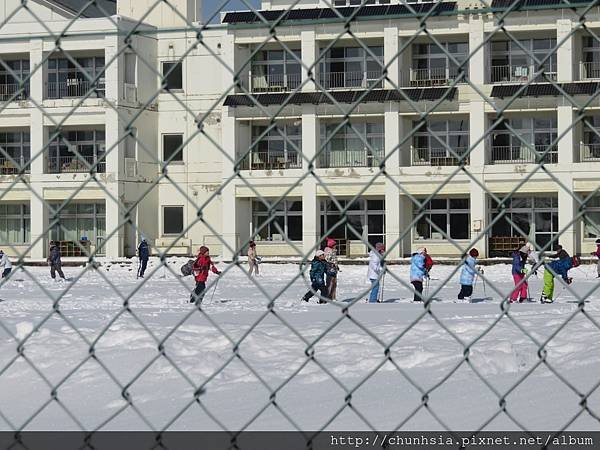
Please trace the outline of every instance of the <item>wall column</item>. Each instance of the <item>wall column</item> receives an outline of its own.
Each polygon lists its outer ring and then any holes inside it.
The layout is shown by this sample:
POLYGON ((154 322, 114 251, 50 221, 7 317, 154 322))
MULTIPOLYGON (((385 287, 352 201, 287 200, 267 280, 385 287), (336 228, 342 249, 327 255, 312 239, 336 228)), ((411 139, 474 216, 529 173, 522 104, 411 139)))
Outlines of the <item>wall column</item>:
MULTIPOLYGON (((320 212, 317 194, 317 181, 310 173, 304 180, 302 184, 303 220, 303 250, 307 258, 311 258, 313 252, 320 238, 320 212)), ((302 153, 304 157, 309 160, 316 156, 319 139, 319 122, 314 105, 303 105, 302 120, 302 153)), ((303 168, 306 173, 308 170, 308 162, 303 160, 303 168)))
MULTIPOLYGON (((385 178, 385 239, 386 249, 388 253, 388 259, 398 259, 401 255, 402 247, 401 242, 398 242, 400 235, 400 222, 401 218, 400 203, 400 189, 391 179, 385 178)), ((401 129, 401 123, 399 113, 399 104, 395 102, 390 102, 386 104, 384 116, 385 149, 386 163, 386 172, 396 180, 399 175, 400 165, 400 150, 399 146, 401 129)))
MULTIPOLYGON (((303 83, 310 78, 307 68, 309 67, 313 78, 316 79, 318 68, 318 62, 315 67, 311 67, 317 60, 319 53, 318 45, 317 44, 314 31, 301 31, 301 58, 303 63, 302 70, 302 83, 303 83)), ((316 87, 313 81, 307 81, 302 87, 302 91, 314 91, 316 87)))
POLYGON ((558 136, 562 136, 558 142, 558 163, 562 165, 565 164, 570 164, 574 162, 574 149, 573 110, 571 105, 557 106, 557 130, 558 136))
MULTIPOLYGON (((471 56, 468 63, 469 79, 473 84, 480 86, 485 83, 485 69, 487 66, 485 59, 485 50, 483 45, 479 50, 471 56)), ((484 26, 482 18, 474 15, 470 16, 469 37, 469 49, 471 53, 484 42, 484 26)))
MULTIPOLYGON (((575 194, 573 190, 573 182, 569 174, 561 174, 557 177, 566 188, 566 190, 559 186, 558 189, 558 221, 559 231, 563 231, 558 238, 558 241, 569 254, 573 255, 579 251, 576 239, 576 224, 570 224, 574 216, 577 203, 573 197, 575 194)), ((578 220, 576 223, 580 224, 582 220, 578 220)))
MULTIPOLYGON (((229 159, 224 156, 222 167, 223 183, 226 183, 222 189, 221 193, 222 213, 222 235, 223 243, 221 255, 224 261, 233 261, 235 252, 238 250, 238 239, 236 201, 236 192, 235 179, 227 181, 234 173, 233 163, 229 159)), ((237 125, 235 117, 235 108, 223 107, 222 112, 222 150, 233 160, 235 160, 237 137, 237 125)))
POLYGON ((563 42, 557 50, 557 74, 558 82, 572 82, 574 79, 573 49, 575 36, 572 33, 572 23, 570 19, 559 19, 557 22, 557 44, 563 42))
POLYGON ((384 64, 387 68, 388 74, 387 73, 388 80, 385 80, 384 87, 388 89, 393 89, 400 86, 399 72, 401 55, 398 54, 400 40, 399 42, 398 27, 386 27, 384 30, 384 64))
MULTIPOLYGON (((487 257, 487 246, 486 237, 489 233, 482 234, 488 223, 487 198, 485 189, 478 183, 483 184, 484 180, 483 174, 486 161, 486 147, 485 142, 487 138, 481 139, 488 127, 486 122, 485 105, 483 101, 473 101, 470 105, 469 121, 470 125, 470 143, 471 151, 469 157, 469 171, 479 183, 473 180, 470 181, 470 238, 474 245, 478 250, 481 257, 487 257)), ((468 252, 468 248, 462 250, 468 252)))

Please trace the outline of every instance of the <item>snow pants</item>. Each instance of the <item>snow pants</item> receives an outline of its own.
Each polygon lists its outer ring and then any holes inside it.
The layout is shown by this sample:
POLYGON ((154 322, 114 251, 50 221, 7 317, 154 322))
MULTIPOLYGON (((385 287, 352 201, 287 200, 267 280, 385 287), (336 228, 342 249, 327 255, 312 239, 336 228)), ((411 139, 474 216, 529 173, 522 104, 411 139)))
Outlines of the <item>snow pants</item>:
POLYGON ((415 281, 411 281, 411 283, 414 287, 415 291, 413 301, 418 302, 423 301, 422 293, 423 291, 423 281, 413 280, 415 281))
POLYGON ((378 303, 380 285, 379 280, 380 279, 370 279, 370 280, 372 287, 369 298, 369 303, 378 303))
POLYGON ((600 259, 599 257, 597 264, 597 272, 599 278, 600 276, 600 259))
POLYGON ((327 274, 326 279, 326 284, 328 296, 330 299, 334 300, 336 299, 337 279, 337 274, 333 275, 327 274))
POLYGON ((190 303, 194 303, 194 302, 198 301, 198 303, 201 303, 204 297, 205 293, 205 289, 206 287, 205 282, 201 281, 197 281, 196 284, 194 291, 190 298, 190 303))
POLYGON ((461 289, 458 295, 458 299, 463 299, 466 297, 471 297, 471 296, 473 292, 473 286, 471 285, 461 285, 461 289))
POLYGON ((519 285, 520 282, 525 278, 525 274, 513 274, 513 279, 516 287, 511 294, 510 299, 512 302, 516 301, 520 299, 523 300, 528 298, 528 282, 524 281, 519 285))
POLYGON ((65 279, 65 276, 62 270, 61 265, 60 263, 51 263, 50 268, 51 279, 55 279, 56 278, 56 274, 57 272, 60 277, 60 278, 65 279))
POLYGON ((8 268, 4 269, 4 270, 2 274, 2 278, 5 278, 11 273, 12 269, 13 268, 8 268))
POLYGON ((256 260, 250 258, 248 259, 249 269, 249 273, 251 276, 254 272, 255 275, 259 275, 259 269, 258 264, 256 261, 256 260))
POLYGON ((550 271, 546 269, 544 273, 544 283, 543 294, 546 298, 551 299, 553 298, 554 286, 554 276, 550 271))
POLYGON ((323 299, 329 298, 327 292, 327 288, 325 284, 321 282, 322 283, 316 282, 311 283, 311 289, 303 296, 302 300, 307 301, 311 298, 319 291, 322 298, 319 299, 319 303, 328 303, 323 299))
POLYGON ((148 260, 146 259, 141 259, 140 262, 140 264, 137 276, 139 277, 143 277, 147 267, 148 260))

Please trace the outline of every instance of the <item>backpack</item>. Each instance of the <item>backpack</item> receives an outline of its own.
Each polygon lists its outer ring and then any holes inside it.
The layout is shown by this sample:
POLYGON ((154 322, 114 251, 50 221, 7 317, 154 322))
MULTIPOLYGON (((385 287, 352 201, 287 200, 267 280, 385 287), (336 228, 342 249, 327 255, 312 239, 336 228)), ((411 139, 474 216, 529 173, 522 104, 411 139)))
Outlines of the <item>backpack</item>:
POLYGON ((189 261, 182 266, 180 270, 183 276, 187 276, 192 275, 193 271, 193 267, 195 260, 191 259, 189 261))

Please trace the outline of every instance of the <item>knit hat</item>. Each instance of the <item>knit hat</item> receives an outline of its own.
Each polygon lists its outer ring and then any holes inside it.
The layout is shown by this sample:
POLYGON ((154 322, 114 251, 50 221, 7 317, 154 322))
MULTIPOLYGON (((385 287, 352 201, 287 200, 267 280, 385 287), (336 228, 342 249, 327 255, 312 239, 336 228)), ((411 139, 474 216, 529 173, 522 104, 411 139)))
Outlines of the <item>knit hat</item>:
POLYGON ((335 240, 331 238, 327 238, 326 241, 326 246, 330 248, 332 248, 337 245, 336 241, 335 240))
POLYGON ((600 239, 597 239, 595 242, 595 243, 600 245, 600 239))
POLYGON ((201 246, 199 249, 198 253, 201 255, 203 255, 209 252, 209 248, 205 246, 201 246))
POLYGON ((320 257, 325 255, 324 251, 322 250, 317 250, 315 254, 316 257, 320 257))
POLYGON ((469 252, 469 254, 470 256, 475 258, 479 256, 479 253, 477 249, 476 248, 472 248, 469 252))
POLYGON ((380 251, 385 251, 385 245, 383 243, 379 242, 375 245, 376 252, 377 251, 382 252, 380 251))

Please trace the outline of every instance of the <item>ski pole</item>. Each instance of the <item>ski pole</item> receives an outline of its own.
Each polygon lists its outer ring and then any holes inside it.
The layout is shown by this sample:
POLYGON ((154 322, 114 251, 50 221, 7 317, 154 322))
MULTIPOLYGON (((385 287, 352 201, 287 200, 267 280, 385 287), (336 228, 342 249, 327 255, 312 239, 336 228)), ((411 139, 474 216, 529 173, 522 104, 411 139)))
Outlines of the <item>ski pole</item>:
POLYGON ((220 279, 220 276, 216 281, 214 287, 213 292, 211 296, 210 301, 206 304, 211 304, 213 300, 217 287, 218 283, 220 279))
POLYGON ((486 288, 486 283, 484 279, 482 278, 483 287, 484 293, 484 297, 488 298, 487 297, 486 288))
POLYGON ((383 302, 384 294, 384 287, 385 275, 385 271, 381 279, 381 285, 379 295, 380 298, 379 298, 378 302, 381 303, 383 302))

